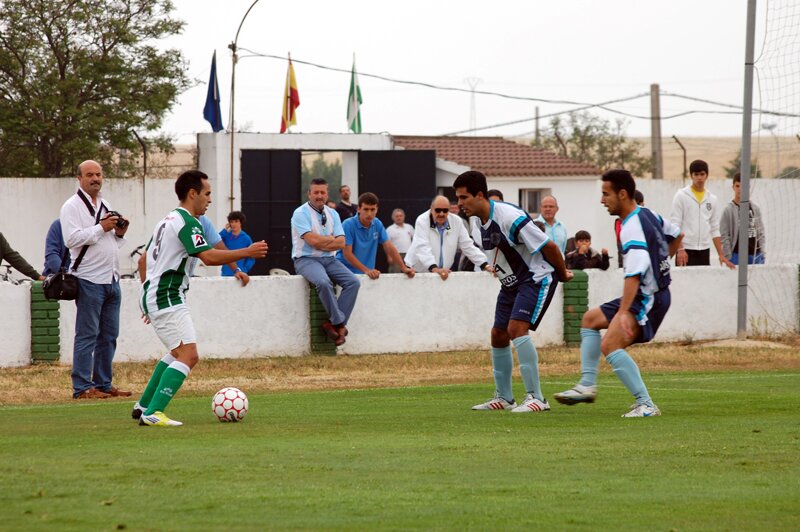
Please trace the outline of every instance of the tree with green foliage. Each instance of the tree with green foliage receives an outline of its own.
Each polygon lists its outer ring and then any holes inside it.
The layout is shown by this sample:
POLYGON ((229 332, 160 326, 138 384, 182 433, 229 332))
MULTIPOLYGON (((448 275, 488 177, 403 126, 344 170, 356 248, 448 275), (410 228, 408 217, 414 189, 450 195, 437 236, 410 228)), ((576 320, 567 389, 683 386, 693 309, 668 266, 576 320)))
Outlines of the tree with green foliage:
POLYGON ((775 177, 786 179, 790 179, 793 178, 800 179, 800 167, 794 166, 788 166, 783 168, 778 176, 775 177))
MULTIPOLYGON (((723 167, 726 178, 732 179, 735 174, 740 171, 741 159, 741 149, 739 149, 735 158, 728 162, 729 166, 723 167)), ((751 178, 760 178, 764 176, 756 158, 751 158, 751 178)))
POLYGON ((174 8, 170 0, 1 0, 0 5, 0 167, 5 175, 24 176, 55 176, 72 175, 77 164, 86 159, 94 159, 109 166, 137 160, 143 145, 154 145, 161 149, 169 148, 170 140, 162 136, 144 140, 145 135, 158 129, 166 112, 173 106, 178 95, 189 86, 185 61, 180 51, 159 49, 159 41, 179 33, 185 23, 169 17, 174 8))
POLYGON ((301 189, 304 195, 313 178, 323 178, 328 182, 329 188, 329 198, 335 201, 339 200, 338 192, 342 177, 342 166, 340 160, 334 160, 329 163, 325 159, 321 151, 311 164, 307 164, 305 156, 302 160, 301 171, 301 189))
POLYGON ((561 115, 552 118, 549 126, 538 139, 532 142, 533 146, 552 150, 578 161, 596 166, 603 172, 613 168, 625 168, 637 176, 651 175, 652 170, 651 158, 640 155, 643 143, 627 138, 626 133, 627 121, 620 119, 613 122, 587 112, 570 112, 565 120, 561 115))

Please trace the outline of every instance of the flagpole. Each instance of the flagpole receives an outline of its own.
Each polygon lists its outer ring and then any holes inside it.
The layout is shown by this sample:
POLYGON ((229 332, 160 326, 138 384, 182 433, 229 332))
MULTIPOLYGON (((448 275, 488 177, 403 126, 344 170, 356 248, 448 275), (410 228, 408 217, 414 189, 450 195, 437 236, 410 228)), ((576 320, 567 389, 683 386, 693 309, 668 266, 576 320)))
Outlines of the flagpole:
POLYGON ((227 46, 232 52, 231 90, 230 117, 229 121, 230 129, 230 194, 229 198, 230 204, 230 211, 234 211, 234 148, 235 126, 235 75, 237 60, 238 38, 244 22, 252 9, 261 0, 254 0, 242 18, 236 33, 234 41, 227 46))
POLYGON ((291 69, 292 71, 291 62, 291 56, 290 52, 287 52, 288 62, 288 66, 287 71, 285 93, 286 97, 284 103, 284 108, 283 112, 287 118, 286 127, 286 132, 291 134, 291 69))

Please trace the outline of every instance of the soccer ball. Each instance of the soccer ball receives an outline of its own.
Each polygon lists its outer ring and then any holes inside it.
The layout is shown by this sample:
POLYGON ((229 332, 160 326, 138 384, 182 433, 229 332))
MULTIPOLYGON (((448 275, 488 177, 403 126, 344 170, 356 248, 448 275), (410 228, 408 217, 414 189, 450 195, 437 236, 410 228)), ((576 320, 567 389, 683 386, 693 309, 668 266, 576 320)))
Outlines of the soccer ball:
POLYGON ((212 411, 217 418, 223 422, 237 422, 243 419, 248 411, 249 403, 248 399, 244 392, 234 387, 227 387, 218 391, 214 396, 212 400, 212 411))

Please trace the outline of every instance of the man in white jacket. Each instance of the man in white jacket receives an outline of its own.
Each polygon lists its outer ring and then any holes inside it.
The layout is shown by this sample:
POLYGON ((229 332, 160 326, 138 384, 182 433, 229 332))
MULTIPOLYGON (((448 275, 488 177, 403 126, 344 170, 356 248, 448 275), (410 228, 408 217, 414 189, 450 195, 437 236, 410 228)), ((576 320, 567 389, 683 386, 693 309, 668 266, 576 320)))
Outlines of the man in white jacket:
POLYGON ((710 245, 713 243, 718 255, 720 263, 732 269, 736 267, 724 256, 720 235, 720 227, 721 207, 716 196, 705 188, 705 184, 708 178, 708 164, 701 160, 695 160, 690 165, 690 172, 692 184, 679 190, 674 196, 670 218, 672 223, 680 227, 685 236, 676 256, 676 266, 695 266, 710 265, 710 245))
POLYGON ((460 217, 449 212, 450 203, 447 197, 437 196, 432 202, 430 211, 423 212, 416 220, 413 241, 405 257, 405 263, 416 271, 437 273, 445 281, 448 277, 458 250, 483 271, 489 266, 485 255, 474 243, 460 217))

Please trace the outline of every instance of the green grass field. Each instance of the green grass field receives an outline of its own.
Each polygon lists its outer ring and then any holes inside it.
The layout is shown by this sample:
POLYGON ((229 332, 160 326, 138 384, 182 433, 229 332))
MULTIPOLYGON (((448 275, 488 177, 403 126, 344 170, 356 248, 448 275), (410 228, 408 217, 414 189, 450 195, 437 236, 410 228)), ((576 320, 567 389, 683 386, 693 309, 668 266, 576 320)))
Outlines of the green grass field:
MULTIPOLYGON (((210 397, 178 397, 168 411, 187 425, 176 429, 139 428, 129 417, 131 402, 99 402, 0 408, 0 484, 3 494, 0 529, 17 530, 419 529, 523 529, 772 530, 800 528, 800 373, 793 371, 769 372, 648 374, 645 379, 664 416, 650 419, 621 419, 632 399, 613 376, 603 375, 597 404, 566 407, 555 403, 550 413, 470 412, 470 406, 491 396, 490 384, 326 392, 296 392, 250 396, 251 410, 242 424, 221 424, 210 414, 210 397)), ((570 378, 544 378, 547 396, 573 384, 570 378)))

